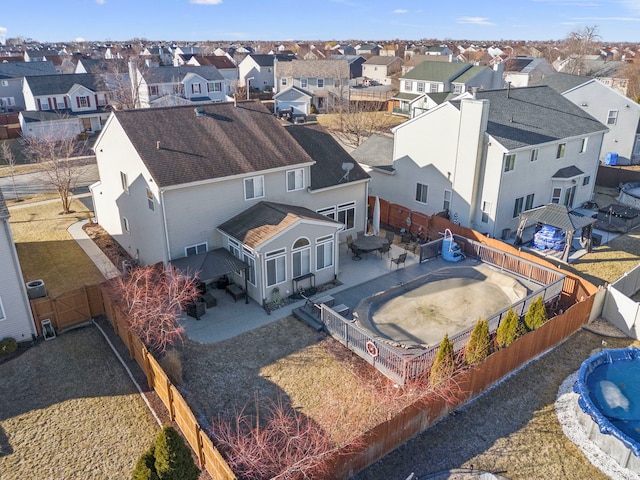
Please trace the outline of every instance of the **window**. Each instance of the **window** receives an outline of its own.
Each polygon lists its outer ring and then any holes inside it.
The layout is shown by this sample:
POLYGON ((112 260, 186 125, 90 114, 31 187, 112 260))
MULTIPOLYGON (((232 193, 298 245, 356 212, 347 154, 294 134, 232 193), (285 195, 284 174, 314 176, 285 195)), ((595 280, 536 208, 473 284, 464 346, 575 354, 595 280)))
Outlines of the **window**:
POLYGON ((566 148, 566 143, 561 143, 560 145, 559 143, 557 150, 557 154, 556 158, 559 159, 564 157, 566 148))
POLYGON ((282 86, 286 86, 287 84, 287 79, 286 77, 282 77, 281 80, 281 84, 282 86))
POLYGON ((77 97, 77 106, 80 108, 86 108, 90 106, 89 97, 83 96, 79 96, 81 97, 77 97))
POLYGON ((228 238, 228 249, 231 254, 235 257, 238 258, 242 258, 241 251, 240 243, 234 239, 230 238, 228 238))
POLYGON ((155 203, 153 193, 149 188, 146 188, 146 193, 147 197, 148 207, 151 211, 155 211, 155 203))
POLYGON ((421 93, 425 91, 425 83, 423 82, 417 82, 417 92, 421 93))
POLYGON ((524 197, 517 197, 515 201, 513 213, 513 218, 516 218, 523 211, 524 197))
POLYGON ((575 196, 576 186, 574 185, 565 190, 565 194, 564 205, 570 208, 574 205, 573 204, 575 196))
POLYGON ((428 186, 420 183, 417 183, 415 200, 420 203, 427 204, 428 190, 428 186))
POLYGON ((320 88, 324 88, 324 83, 325 85, 324 78, 318 78, 317 81, 317 87, 320 88))
POLYGON ((182 84, 175 84, 172 86, 172 90, 173 94, 180 95, 184 95, 184 85, 182 84))
POLYGON ((430 93, 437 93, 438 91, 438 84, 436 83, 431 83, 430 86, 430 93))
POLYGON ((124 230, 129 233, 130 233, 130 225, 128 220, 126 217, 122 217, 122 221, 124 230))
POLYGON ((525 211, 529 210, 533 208, 534 200, 534 194, 530 194, 526 196, 524 209, 525 211))
POLYGON ((253 255, 246 251, 243 252, 244 261, 249 265, 248 274, 247 281, 256 287, 256 285, 255 259, 253 255))
POLYGON ((586 137, 582 139, 581 142, 579 153, 584 153, 586 150, 588 139, 587 137, 586 137))
POLYGON ((351 202, 344 204, 338 205, 337 210, 337 221, 345 225, 345 229, 353 229, 355 225, 355 202, 351 202))
POLYGON ((295 169, 297 170, 288 171, 286 175, 287 175, 287 191, 293 191, 300 190, 304 188, 304 169, 295 169))
POLYGON ((308 79, 306 78, 301 78, 300 80, 300 84, 301 88, 307 88, 308 86, 308 79))
POLYGON ((97 97, 97 102, 98 106, 103 106, 107 105, 108 101, 107 94, 98 94, 97 97))
POLYGON ((266 265, 267 287, 270 287, 283 282, 286 280, 286 260, 285 249, 275 251, 265 254, 266 260, 266 265))
POLYGON ((583 179, 582 185, 585 186, 589 185, 590 183, 590 176, 585 176, 583 179))
POLYGON ((191 90, 193 94, 200 94, 201 92, 201 84, 197 83, 193 83, 195 84, 191 84, 191 90))
POLYGON ((9 84, 8 80, 2 80, 0 83, 1 86, 4 87, 8 87, 9 85, 9 84))
POLYGON ((316 239, 316 271, 333 266, 333 257, 334 247, 333 236, 327 236, 316 239))
POLYGON ((404 83, 404 89, 407 91, 411 91, 412 89, 412 81, 406 80, 404 83))
POLYGON ((189 246, 185 247, 185 256, 189 256, 207 252, 208 248, 208 246, 207 241, 203 243, 189 246))
POLYGON ((47 98, 42 98, 44 99, 40 99, 40 106, 41 110, 49 110, 49 102, 47 98))
POLYGON ((607 125, 616 125, 617 123, 618 114, 618 110, 609 110, 608 112, 607 121, 607 125))
POLYGON ((59 110, 67 108, 66 107, 64 97, 57 97, 55 100, 56 106, 55 108, 59 110))
POLYGON ((491 202, 483 201, 482 206, 482 214, 481 221, 484 223, 488 223, 492 205, 491 206, 491 202))
POLYGON ((454 93, 459 94, 461 94, 463 91, 463 84, 454 84, 454 93))
POLYGON ((516 155, 514 154, 508 154, 510 155, 505 155, 504 160, 504 172, 508 172, 513 170, 515 166, 515 161, 516 155))
POLYGON ((159 94, 159 89, 157 85, 152 85, 148 86, 148 92, 149 96, 158 96, 159 94))
POLYGON ((562 191, 561 188, 554 188, 552 192, 552 197, 551 202, 554 203, 558 204, 560 200, 561 192, 562 191))
POLYGON ((248 178, 244 180, 245 200, 247 200, 264 197, 264 180, 262 176, 248 178))
POLYGON ((450 190, 444 190, 443 209, 444 211, 448 211, 450 209, 452 193, 450 190))
POLYGON ((208 82, 207 85, 208 92, 221 92, 222 90, 222 86, 220 82, 208 82))
POLYGON ((293 278, 310 273, 310 256, 311 249, 309 240, 306 238, 300 238, 293 243, 292 252, 292 274, 293 278))
POLYGON ((533 149, 531 152, 530 161, 533 162, 537 161, 538 157, 539 149, 533 149))
POLYGON ((125 193, 129 193, 129 188, 127 174, 123 172, 120 172, 120 175, 122 188, 125 193))
POLYGON ((331 219, 335 220, 336 216, 336 210, 335 205, 334 207, 330 207, 318 210, 316 212, 327 217, 331 219))

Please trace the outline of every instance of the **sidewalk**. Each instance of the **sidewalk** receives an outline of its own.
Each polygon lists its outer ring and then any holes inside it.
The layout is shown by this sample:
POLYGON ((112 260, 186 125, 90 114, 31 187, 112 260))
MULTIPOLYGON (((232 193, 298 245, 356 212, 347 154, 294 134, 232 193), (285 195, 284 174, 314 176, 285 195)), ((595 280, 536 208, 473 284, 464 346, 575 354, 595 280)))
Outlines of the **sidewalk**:
POLYGON ((78 244, 85 252, 101 272, 106 279, 110 279, 120 275, 120 271, 116 267, 110 260, 84 231, 82 227, 90 220, 82 220, 71 225, 68 229, 69 234, 75 239, 78 244))

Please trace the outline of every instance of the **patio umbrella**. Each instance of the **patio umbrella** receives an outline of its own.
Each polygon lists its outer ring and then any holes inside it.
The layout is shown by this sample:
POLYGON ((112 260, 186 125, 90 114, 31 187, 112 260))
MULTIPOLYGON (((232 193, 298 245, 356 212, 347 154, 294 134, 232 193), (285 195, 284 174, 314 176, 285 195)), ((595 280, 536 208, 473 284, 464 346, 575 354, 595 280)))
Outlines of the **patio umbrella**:
POLYGON ((372 225, 373 227, 373 231, 374 235, 378 235, 380 230, 380 205, 379 198, 380 197, 376 196, 374 205, 372 225))

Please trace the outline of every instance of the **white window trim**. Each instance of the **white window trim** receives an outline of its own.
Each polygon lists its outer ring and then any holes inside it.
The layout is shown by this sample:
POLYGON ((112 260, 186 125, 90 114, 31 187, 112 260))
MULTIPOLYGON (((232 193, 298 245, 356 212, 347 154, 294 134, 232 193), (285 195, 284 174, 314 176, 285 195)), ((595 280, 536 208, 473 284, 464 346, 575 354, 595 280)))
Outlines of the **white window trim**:
MULTIPOLYGON (((9 85, 9 84, 8 80, 2 80, 1 82, 0 80, 0 85, 3 87, 8 87, 9 85)), ((1 303, 0 306, 1 308, 1 303)))
POLYGON ((415 191, 414 201, 422 205, 428 205, 428 201, 429 185, 421 183, 422 182, 417 182, 416 185, 416 193, 415 191), (425 201, 423 201, 417 198, 418 196, 418 190, 420 187, 420 192, 422 195, 423 190, 426 189, 425 201))
POLYGON ((7 319, 6 315, 2 301, 1 297, 0 300, 0 321, 3 321, 7 319))
POLYGON ((189 256, 188 251, 190 249, 194 249, 195 251, 194 255, 199 253, 203 253, 208 251, 208 242, 202 242, 204 243, 195 244, 187 246, 184 248, 185 256, 189 256), (204 252, 199 252, 197 251, 201 248, 198 247, 203 247, 204 245, 204 252))
MULTIPOLYGON (((248 201, 256 199, 264 198, 265 196, 265 191, 264 178, 263 174, 258 176, 248 177, 243 179, 244 197, 245 201, 248 201), (260 179, 262 183, 262 194, 259 196, 254 196, 250 198, 247 197, 247 181, 252 179, 255 183, 255 179, 260 179)), ((254 186, 254 194, 255 192, 255 184, 254 186)))
POLYGON ((312 254, 311 250, 312 244, 308 237, 303 236, 296 239, 293 244, 291 249, 291 263, 292 271, 291 270, 292 279, 312 272, 312 254), (296 254, 300 254, 301 262, 301 268, 302 266, 302 254, 304 251, 308 251, 308 272, 301 272, 297 275, 293 272, 294 264, 294 257, 296 254), (307 240, 307 244, 300 247, 294 248, 293 245, 301 239, 307 240))
POLYGON ((317 238, 315 242, 316 253, 316 257, 315 262, 316 272, 324 270, 333 267, 334 263, 334 252, 335 248, 334 243, 334 239, 333 235, 317 238), (321 267, 318 265, 318 261, 319 257, 317 252, 319 247, 325 248, 330 243, 331 260, 329 265, 325 265, 321 267))
POLYGON ((267 252, 265 255, 264 267, 265 285, 268 288, 274 287, 281 284, 285 283, 287 280, 287 254, 286 249, 280 249, 275 251, 267 252), (268 262, 272 260, 276 260, 281 257, 284 258, 284 279, 280 282, 278 282, 277 277, 278 270, 277 269, 277 263, 275 263, 276 267, 276 283, 272 284, 268 284, 268 262))
POLYGON ((588 143, 588 137, 584 137, 583 139, 582 137, 580 144, 580 148, 579 153, 582 154, 586 152, 588 143))
POLYGON ((332 207, 321 208, 323 209, 316 210, 316 212, 333 220, 336 220, 336 206, 330 206, 332 207))
POLYGON ((504 156, 503 173, 505 173, 516 170, 515 169, 516 157, 516 154, 505 154, 504 156), (506 167, 510 166, 510 168, 506 167))
POLYGON ((130 223, 128 219, 128 218, 123 216, 122 219, 122 223, 124 231, 130 234, 131 232, 130 223))
POLYGON ((531 150, 530 161, 533 162, 534 162, 538 160, 539 150, 538 148, 535 148, 531 150))
POLYGON ((323 78, 318 78, 316 81, 317 88, 325 88, 325 79, 323 78))
POLYGON ((619 110, 615 109, 609 109, 607 115, 607 121, 606 125, 616 125, 618 120, 619 110))
POLYGON ((129 188, 128 177, 126 173, 121 171, 120 172, 121 185, 123 190, 126 194, 129 194, 129 188))
POLYGON ((488 201, 483 201, 482 203, 481 216, 481 223, 489 223, 492 207, 492 203, 488 201))
POLYGON ((155 201, 153 193, 149 187, 147 187, 146 190, 148 209, 155 213, 156 209, 155 208, 155 201))
POLYGON ((235 238, 228 237, 228 251, 235 257, 241 259, 242 255, 242 247, 241 243, 234 239, 235 238))
POLYGON ((452 195, 452 191, 447 189, 444 189, 443 200, 443 210, 449 210, 451 209, 452 195), (449 207, 445 208, 445 203, 449 203, 449 207), (447 195, 448 193, 448 197, 447 199, 447 195))
POLYGON ((304 168, 300 168, 298 169, 290 170, 286 172, 286 191, 289 192, 297 191, 302 190, 305 188, 305 181, 304 168), (289 174, 294 174, 294 175, 298 172, 300 172, 302 176, 302 182, 301 186, 297 187, 296 189, 295 184, 296 177, 294 177, 294 188, 292 189, 289 188, 289 174))
MULTIPOLYGON (((351 230, 357 228, 356 219, 356 202, 350 202, 348 203, 341 204, 336 207, 336 216, 335 220, 340 222, 339 217, 341 212, 345 212, 349 210, 353 210, 353 227, 349 228, 347 224, 343 223, 344 228, 343 229, 344 231, 351 230)), ((345 215, 345 220, 347 218, 345 215)))
POLYGON ((300 78, 300 84, 301 88, 308 88, 308 78, 304 77, 302 78, 300 78))
POLYGON ((556 159, 560 159, 565 157, 566 155, 566 142, 565 142, 558 144, 556 154, 556 159), (562 153, 561 155, 559 154, 562 153))

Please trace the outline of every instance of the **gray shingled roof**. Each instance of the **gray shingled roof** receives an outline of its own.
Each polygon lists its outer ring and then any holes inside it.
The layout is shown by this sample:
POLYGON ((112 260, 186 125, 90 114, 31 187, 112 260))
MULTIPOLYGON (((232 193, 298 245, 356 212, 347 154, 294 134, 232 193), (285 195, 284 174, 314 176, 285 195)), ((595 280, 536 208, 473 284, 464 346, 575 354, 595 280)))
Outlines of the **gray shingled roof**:
POLYGON ((0 190, 0 218, 7 218, 10 216, 9 211, 7 206, 1 189, 0 190))
POLYGON ((532 82, 531 86, 540 86, 544 85, 548 86, 557 92, 561 94, 576 87, 592 80, 592 78, 584 76, 570 74, 559 72, 552 75, 550 75, 536 82, 532 82))
POLYGON ((113 113, 157 184, 162 187, 249 173, 313 162, 311 158, 283 127, 280 123, 259 101, 238 102, 237 107, 232 103, 218 103, 198 106, 205 111, 205 116, 196 116, 193 106, 185 106, 119 111, 113 113), (156 148, 160 141, 160 149, 156 148))
POLYGON ((101 76, 96 74, 58 74, 56 75, 30 76, 25 76, 25 81, 29 86, 31 91, 34 96, 49 95, 60 95, 68 93, 75 84, 81 85, 95 92, 104 92, 108 90, 101 76))
POLYGON ((348 79, 350 75, 349 64, 346 59, 341 59, 337 60, 296 60, 288 62, 277 62, 276 67, 276 77, 294 77, 323 78, 339 78, 348 79))
POLYGON ((400 57, 388 56, 373 56, 364 62, 364 65, 380 65, 385 66, 389 65, 397 60, 400 57))
POLYGON ((294 60, 290 57, 285 55, 257 54, 249 54, 248 56, 252 58, 259 66, 264 67, 274 66, 274 59, 285 62, 294 60))
POLYGON ((566 179, 578 176, 585 173, 580 169, 574 165, 563 168, 559 169, 551 178, 566 179))
POLYGON ((128 73, 128 62, 124 59, 80 59, 79 61, 88 73, 98 74, 101 73, 105 74, 114 73, 128 73))
MULTIPOLYGON (((488 99, 490 104, 487 132, 509 150, 556 141, 566 138, 590 134, 596 132, 606 131, 607 127, 557 92, 546 86, 493 90, 481 90, 476 93, 476 99, 488 99)), ((450 102, 459 108, 460 101, 450 102)))
POLYGON ((359 163, 386 170, 393 171, 393 149, 394 139, 391 137, 375 134, 364 141, 364 142, 351 152, 351 156, 359 163))
POLYGON ((209 55, 193 55, 198 62, 202 66, 215 66, 218 70, 235 69, 236 65, 226 56, 209 55))
POLYGON ((190 73, 199 75, 207 80, 224 80, 224 78, 215 66, 196 66, 185 65, 177 67, 168 66, 156 67, 151 67, 140 72, 148 84, 174 83, 181 82, 184 77, 190 73))
POLYGON ((368 179, 368 175, 351 155, 346 152, 329 133, 324 130, 322 126, 315 124, 313 125, 290 125, 286 129, 298 143, 311 157, 316 163, 311 168, 311 189, 315 190, 341 184, 368 179), (345 163, 350 163, 355 166, 350 170, 348 177, 344 177, 346 172, 341 166, 345 163))
POLYGON ((209 281, 231 273, 238 272, 248 267, 248 264, 232 255, 229 251, 223 248, 219 248, 177 259, 170 261, 173 266, 187 275, 192 275, 197 274, 197 278, 203 281, 209 281))
POLYGON ((307 220, 318 221, 330 224, 340 225, 338 222, 304 207, 264 201, 249 208, 220 225, 218 229, 228 235, 240 241, 251 248, 255 248, 276 235, 286 230, 300 220, 307 220))
POLYGON ((468 63, 452 63, 426 60, 418 65, 401 77, 401 79, 429 81, 434 82, 445 82, 452 81, 458 77, 467 70, 474 66, 468 63))
POLYGON ((583 216, 579 214, 569 211, 567 207, 559 204, 553 203, 536 208, 521 213, 519 217, 525 218, 529 221, 550 225, 570 232, 574 232, 586 226, 596 223, 597 220, 591 217, 583 216))
POLYGON ((11 78, 20 78, 28 76, 53 75, 57 73, 55 67, 51 61, 37 62, 7 62, 5 63, 0 61, 0 78, 6 79, 11 78))

